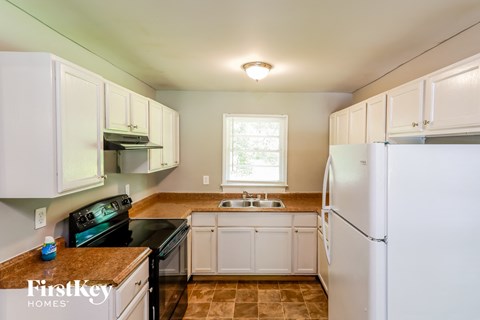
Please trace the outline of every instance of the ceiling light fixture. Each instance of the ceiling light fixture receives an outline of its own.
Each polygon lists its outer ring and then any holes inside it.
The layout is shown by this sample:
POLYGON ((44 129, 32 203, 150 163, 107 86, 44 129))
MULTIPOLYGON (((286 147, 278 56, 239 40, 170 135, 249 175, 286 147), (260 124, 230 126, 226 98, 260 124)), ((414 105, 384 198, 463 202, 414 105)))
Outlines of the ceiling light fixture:
POLYGON ((271 64, 263 62, 257 61, 253 62, 249 62, 242 65, 242 67, 245 71, 248 76, 253 79, 257 81, 262 79, 265 78, 273 67, 271 64))

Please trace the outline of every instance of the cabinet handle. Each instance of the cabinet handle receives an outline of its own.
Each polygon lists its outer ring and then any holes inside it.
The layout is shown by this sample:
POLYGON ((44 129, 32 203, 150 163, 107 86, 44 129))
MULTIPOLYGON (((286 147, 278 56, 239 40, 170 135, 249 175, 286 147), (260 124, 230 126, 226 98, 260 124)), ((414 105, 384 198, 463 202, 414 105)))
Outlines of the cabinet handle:
POLYGON ((101 179, 106 180, 107 179, 107 175, 102 175, 97 177, 99 178, 97 179, 103 180, 101 179))
POLYGON ((430 121, 428 120, 424 120, 423 123, 425 126, 429 125, 430 123, 430 121))
POLYGON ((138 125, 133 125, 133 127, 132 125, 133 129, 137 129, 138 127, 138 125))
POLYGON ((420 124, 416 122, 412 122, 412 127, 416 127, 420 124))
POLYGON ((142 280, 138 280, 140 281, 135 282, 135 286, 136 285, 140 286, 142 284, 142 280))

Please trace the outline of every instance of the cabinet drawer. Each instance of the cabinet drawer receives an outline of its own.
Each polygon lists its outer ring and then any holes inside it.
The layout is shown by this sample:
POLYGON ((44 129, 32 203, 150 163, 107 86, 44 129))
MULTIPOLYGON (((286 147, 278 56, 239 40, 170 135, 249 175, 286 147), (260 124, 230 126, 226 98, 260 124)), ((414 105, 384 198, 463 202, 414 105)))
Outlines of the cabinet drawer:
POLYGON ((292 223, 291 214, 278 213, 255 213, 218 213, 218 226, 233 226, 256 227, 290 227, 292 223))
POLYGON ((116 291, 116 317, 119 317, 136 295, 148 281, 149 272, 148 267, 148 258, 120 285, 116 291))
POLYGON ((216 214, 212 213, 192 213, 192 221, 191 219, 192 226, 196 227, 207 226, 215 226, 216 224, 216 214))
POLYGON ((298 227, 316 227, 317 225, 317 218, 318 214, 314 213, 296 213, 294 214, 293 215, 293 226, 298 227))

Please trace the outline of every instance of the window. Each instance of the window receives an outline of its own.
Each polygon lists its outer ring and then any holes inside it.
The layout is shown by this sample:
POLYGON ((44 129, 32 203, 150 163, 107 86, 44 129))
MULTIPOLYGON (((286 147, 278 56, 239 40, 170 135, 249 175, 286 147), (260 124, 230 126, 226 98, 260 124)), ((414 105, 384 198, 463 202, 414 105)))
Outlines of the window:
POLYGON ((223 151, 223 186, 265 186, 286 187, 287 181, 287 166, 286 162, 287 152, 287 131, 288 117, 285 115, 252 115, 224 114, 223 132, 224 130, 223 151))

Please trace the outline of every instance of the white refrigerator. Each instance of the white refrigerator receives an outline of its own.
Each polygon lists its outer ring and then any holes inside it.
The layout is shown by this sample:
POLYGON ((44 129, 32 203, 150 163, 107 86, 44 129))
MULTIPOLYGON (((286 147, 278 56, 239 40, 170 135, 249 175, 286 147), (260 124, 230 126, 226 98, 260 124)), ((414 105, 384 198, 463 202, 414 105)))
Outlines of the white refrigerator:
MULTIPOLYGON (((330 235, 328 251, 329 259, 329 320, 461 320, 480 319, 480 145, 393 145, 377 143, 358 145, 338 145, 330 147, 330 156, 326 170, 330 194, 330 204, 323 209, 329 212, 328 221, 330 235)), ((324 182, 324 195, 327 186, 324 182)))

